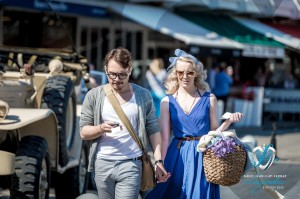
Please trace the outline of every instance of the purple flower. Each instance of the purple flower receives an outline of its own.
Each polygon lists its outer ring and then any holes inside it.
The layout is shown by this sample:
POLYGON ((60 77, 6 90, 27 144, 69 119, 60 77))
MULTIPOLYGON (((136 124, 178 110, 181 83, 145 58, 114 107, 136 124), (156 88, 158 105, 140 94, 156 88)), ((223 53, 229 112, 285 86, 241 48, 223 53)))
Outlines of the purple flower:
POLYGON ((234 146, 236 146, 237 145, 235 141, 235 139, 231 138, 224 138, 226 139, 221 139, 220 141, 215 143, 211 148, 214 152, 215 156, 219 158, 224 157, 228 154, 230 153, 234 153, 234 146))

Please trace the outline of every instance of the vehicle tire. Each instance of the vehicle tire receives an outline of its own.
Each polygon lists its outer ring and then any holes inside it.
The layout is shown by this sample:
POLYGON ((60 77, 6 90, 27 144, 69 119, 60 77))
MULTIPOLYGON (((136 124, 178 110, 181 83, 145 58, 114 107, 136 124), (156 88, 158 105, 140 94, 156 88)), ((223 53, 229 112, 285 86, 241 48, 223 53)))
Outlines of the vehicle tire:
POLYGON ((48 151, 48 146, 47 142, 44 138, 36 136, 27 136, 23 137, 16 153, 15 162, 15 172, 12 177, 11 194, 11 198, 18 199, 24 199, 26 198, 33 199, 37 198, 42 199, 49 199, 50 175, 50 163, 48 151))
POLYGON ((82 147, 80 161, 79 165, 73 168, 68 169, 65 173, 61 174, 60 174, 56 172, 54 176, 55 180, 55 184, 54 185, 55 187, 56 199, 74 199, 80 195, 86 192, 88 183, 88 175, 87 171, 88 157, 87 151, 86 151, 85 147, 82 147))
POLYGON ((61 167, 66 166, 70 159, 68 149, 72 148, 71 147, 74 135, 76 132, 76 96, 74 87, 73 83, 69 77, 63 76, 52 76, 46 82, 42 99, 42 108, 47 108, 52 109, 55 113, 58 121, 59 131, 59 163, 61 167))

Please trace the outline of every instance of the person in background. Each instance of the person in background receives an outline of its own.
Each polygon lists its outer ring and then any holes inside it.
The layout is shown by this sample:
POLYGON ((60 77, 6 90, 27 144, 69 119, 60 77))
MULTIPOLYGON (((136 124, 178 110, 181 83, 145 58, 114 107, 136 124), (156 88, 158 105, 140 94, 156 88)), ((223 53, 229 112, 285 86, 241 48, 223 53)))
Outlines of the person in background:
POLYGON ((161 100, 165 95, 163 84, 164 81, 166 76, 166 70, 164 67, 164 63, 162 59, 160 58, 157 58, 153 59, 149 66, 149 68, 146 72, 146 76, 147 84, 146 88, 149 90, 153 98, 155 108, 156 112, 156 116, 159 117, 160 115, 160 102, 161 100))
POLYGON ((215 76, 218 71, 218 67, 214 65, 209 71, 209 73, 208 82, 211 90, 213 90, 215 87, 215 76))
POLYGON ((229 95, 231 85, 233 84, 233 80, 231 76, 227 74, 226 68, 226 64, 227 63, 223 62, 218 66, 219 70, 217 74, 215 76, 215 86, 213 90, 212 90, 214 94, 217 98, 218 100, 222 100, 224 103, 224 107, 223 112, 227 111, 226 110, 227 104, 227 99, 229 95))
MULTIPOLYGON (((93 172, 99 198, 108 199, 120 198, 125 199, 134 199, 138 198, 141 183, 142 165, 141 158, 142 152, 120 119, 106 96, 102 85, 90 90, 87 94, 83 103, 80 118, 80 135, 82 139, 91 141, 88 170, 93 172)), ((159 181, 166 181, 169 176, 161 162, 161 136, 158 123, 155 114, 153 102, 149 91, 137 85, 128 82, 132 69, 131 53, 126 48, 117 48, 108 52, 105 58, 105 70, 112 90, 125 113, 146 150, 149 151, 148 144, 150 141, 154 154, 154 158, 156 161, 156 176, 159 181)))
POLYGON ((297 83, 296 79, 295 79, 290 70, 286 70, 285 73, 283 83, 283 88, 288 89, 294 89, 298 86, 297 83))
POLYGON ((223 131, 227 129, 231 123, 239 121, 243 115, 242 113, 236 113, 230 114, 230 118, 218 127, 217 110, 217 100, 214 94, 208 92, 209 87, 205 80, 207 75, 201 62, 192 55, 185 52, 177 48, 175 52, 176 57, 170 57, 171 64, 168 68, 169 72, 165 84, 167 96, 161 101, 161 116, 160 121, 162 136, 162 157, 166 169, 171 173, 171 177, 164 183, 159 184, 147 195, 146 199, 172 199, 176 198, 197 199, 220 199, 220 190, 218 185, 207 182, 204 172, 203 166, 202 153, 197 151, 197 147, 200 137, 206 134, 211 130, 218 130, 223 131), (170 142, 171 131, 174 136, 170 142))
POLYGON ((266 82, 266 76, 265 72, 264 72, 262 67, 259 67, 256 72, 254 76, 254 80, 255 80, 254 84, 255 86, 259 86, 264 87, 266 82))

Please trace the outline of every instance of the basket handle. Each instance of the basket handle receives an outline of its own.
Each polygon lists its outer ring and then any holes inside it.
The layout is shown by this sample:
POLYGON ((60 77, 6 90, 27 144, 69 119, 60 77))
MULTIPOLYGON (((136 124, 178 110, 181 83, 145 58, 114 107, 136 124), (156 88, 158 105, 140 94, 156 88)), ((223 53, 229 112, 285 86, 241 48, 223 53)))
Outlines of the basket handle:
POLYGON ((216 132, 219 134, 221 134, 223 140, 225 140, 225 136, 224 135, 220 129, 216 129, 216 132))

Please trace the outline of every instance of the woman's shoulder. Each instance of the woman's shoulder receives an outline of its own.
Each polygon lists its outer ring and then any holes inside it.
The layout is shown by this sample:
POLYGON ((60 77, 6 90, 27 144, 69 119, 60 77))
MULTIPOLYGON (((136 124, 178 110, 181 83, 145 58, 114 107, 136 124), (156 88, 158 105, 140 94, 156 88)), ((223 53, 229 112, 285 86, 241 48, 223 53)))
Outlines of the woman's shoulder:
POLYGON ((196 90, 198 90, 198 94, 202 97, 213 97, 214 95, 210 90, 202 88, 203 89, 199 88, 196 90))
POLYGON ((167 110, 168 112, 169 108, 169 101, 170 101, 169 97, 170 95, 166 96, 161 100, 160 106, 161 110, 162 111, 167 110))
POLYGON ((212 98, 216 98, 215 94, 214 94, 211 92, 207 91, 209 97, 212 98))
POLYGON ((210 104, 212 105, 217 103, 217 99, 215 95, 213 93, 209 93, 210 104))
POLYGON ((162 98, 161 102, 169 102, 169 98, 171 95, 172 94, 168 94, 168 95, 162 98))

